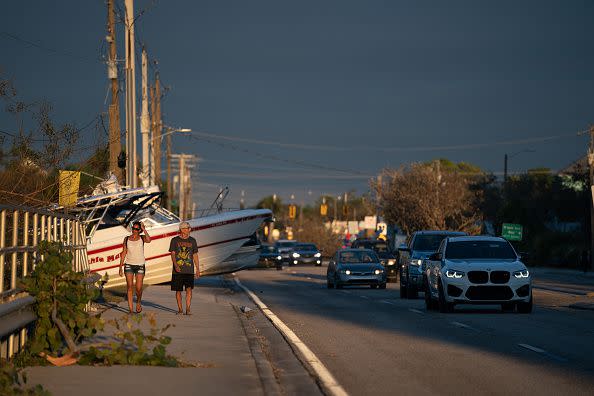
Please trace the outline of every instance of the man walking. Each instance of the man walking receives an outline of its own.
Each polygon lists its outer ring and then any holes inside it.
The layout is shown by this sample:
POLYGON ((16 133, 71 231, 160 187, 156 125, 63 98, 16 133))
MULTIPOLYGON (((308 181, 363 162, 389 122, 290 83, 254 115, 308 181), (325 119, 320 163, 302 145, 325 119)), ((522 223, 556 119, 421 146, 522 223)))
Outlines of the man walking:
POLYGON ((194 286, 194 278, 198 279, 200 271, 199 268, 198 247, 195 238, 190 236, 190 226, 188 222, 182 222, 180 225, 180 235, 171 239, 169 251, 171 252, 172 263, 173 265, 172 271, 171 290, 176 292, 176 297, 178 308, 178 315, 183 314, 182 305, 182 291, 185 287, 186 293, 186 315, 191 315, 191 308, 192 290, 194 286))

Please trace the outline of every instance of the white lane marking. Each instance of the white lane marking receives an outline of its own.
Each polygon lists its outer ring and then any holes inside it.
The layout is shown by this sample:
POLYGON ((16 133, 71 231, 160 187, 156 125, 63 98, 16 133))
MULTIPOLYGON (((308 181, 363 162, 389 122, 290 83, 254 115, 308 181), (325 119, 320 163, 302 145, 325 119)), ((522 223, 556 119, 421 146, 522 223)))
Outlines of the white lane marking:
POLYGON ((342 293, 348 294, 352 294, 352 292, 344 290, 341 290, 342 293))
POLYGON ((364 295, 363 295, 358 296, 365 299, 369 299, 369 297, 364 295))
POLYGON ((311 280, 312 278, 308 276, 307 278, 306 276, 306 279, 311 280))
POLYGON ((294 271, 291 271, 292 274, 296 274, 298 272, 294 271))
POLYGON ((473 327, 463 323, 455 321, 451 322, 450 323, 452 324, 458 327, 459 327, 471 330, 476 331, 478 332, 479 330, 473 327))
POLYGON ((236 284, 245 291, 264 314, 283 335, 293 347, 299 351, 302 357, 302 362, 309 365, 318 378, 320 382, 330 395, 341 396, 347 396, 347 393, 323 364, 312 351, 308 348, 306 344, 302 342, 292 330, 277 316, 250 290, 241 284, 240 280, 235 278, 236 284))
POLYGON ((385 300, 380 300, 381 304, 382 303, 393 305, 397 305, 395 303, 385 300))
POLYGON ((531 350, 532 351, 538 353, 544 353, 546 352, 542 349, 532 346, 528 344, 525 344, 522 343, 518 344, 520 347, 531 350))
POLYGON ((420 310, 412 308, 409 308, 409 311, 420 314, 424 314, 424 312, 420 310))

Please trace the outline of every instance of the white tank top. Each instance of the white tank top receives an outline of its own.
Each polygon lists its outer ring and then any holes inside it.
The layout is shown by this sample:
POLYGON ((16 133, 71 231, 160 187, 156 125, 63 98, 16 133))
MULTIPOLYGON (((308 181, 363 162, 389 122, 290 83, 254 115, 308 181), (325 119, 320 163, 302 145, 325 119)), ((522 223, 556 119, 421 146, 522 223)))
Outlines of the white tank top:
POLYGON ((138 265, 145 265, 144 250, 144 243, 141 236, 138 240, 134 241, 129 238, 127 240, 127 251, 125 259, 125 264, 138 265))

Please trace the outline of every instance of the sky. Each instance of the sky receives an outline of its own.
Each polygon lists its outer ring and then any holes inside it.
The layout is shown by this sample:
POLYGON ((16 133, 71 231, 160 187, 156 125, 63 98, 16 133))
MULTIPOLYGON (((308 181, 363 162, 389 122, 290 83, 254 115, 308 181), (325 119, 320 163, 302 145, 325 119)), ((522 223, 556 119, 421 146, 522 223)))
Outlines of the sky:
MULTIPOLYGON (((558 171, 585 155, 588 137, 577 133, 587 130, 594 121, 594 3, 587 0, 468 1, 332 0, 271 1, 219 0, 207 1, 135 0, 137 42, 146 46, 151 62, 150 75, 157 71, 167 89, 163 101, 163 118, 166 125, 194 130, 193 135, 173 135, 173 152, 198 155, 199 162, 193 170, 194 199, 200 207, 208 206, 221 185, 230 186, 229 206, 237 206, 242 195, 248 206, 273 193, 285 202, 308 203, 322 194, 338 195, 350 190, 360 195, 368 191, 369 179, 385 168, 438 158, 469 162, 501 177, 506 152, 511 174, 542 166, 558 171)), ((109 101, 106 65, 106 4, 104 0, 64 1, 54 2, 23 0, 3 4, 0 32, 0 71, 14 82, 21 98, 31 101, 45 99, 52 103, 54 119, 59 123, 72 122, 83 128, 81 147, 107 140, 105 132, 93 119, 106 112, 109 101)), ((15 131, 15 119, 0 114, 0 130, 15 131)), ((118 24, 118 57, 124 55, 123 24, 118 24)), ((123 12, 124 0, 117 0, 118 8, 123 12)))

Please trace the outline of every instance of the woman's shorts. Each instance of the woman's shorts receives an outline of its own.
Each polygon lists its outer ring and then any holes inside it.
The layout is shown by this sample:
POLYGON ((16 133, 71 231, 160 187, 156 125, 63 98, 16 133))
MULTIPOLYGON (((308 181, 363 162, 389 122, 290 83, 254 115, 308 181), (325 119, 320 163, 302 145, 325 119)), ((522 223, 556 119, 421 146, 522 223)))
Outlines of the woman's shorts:
POLYGON ((124 273, 131 273, 137 275, 144 275, 145 273, 145 265, 138 265, 124 264, 124 273))
POLYGON ((185 286, 186 291, 188 288, 193 289, 194 287, 194 274, 187 274, 173 273, 171 283, 171 291, 182 291, 185 286))

